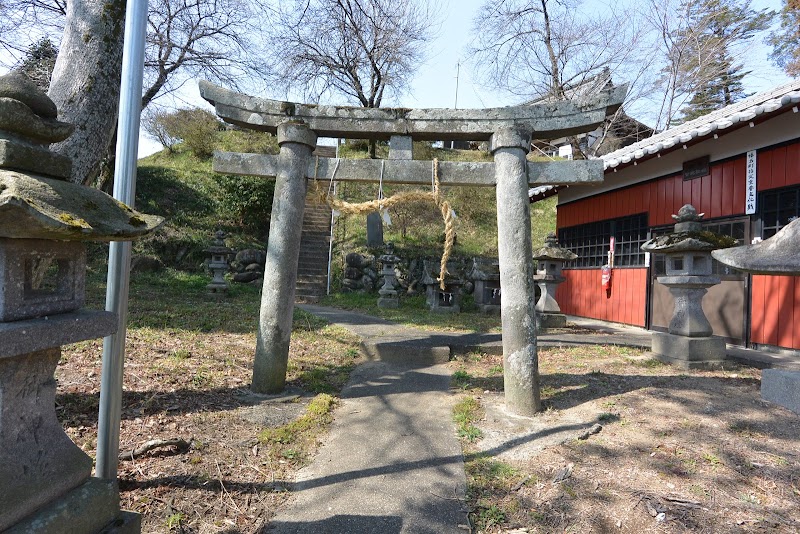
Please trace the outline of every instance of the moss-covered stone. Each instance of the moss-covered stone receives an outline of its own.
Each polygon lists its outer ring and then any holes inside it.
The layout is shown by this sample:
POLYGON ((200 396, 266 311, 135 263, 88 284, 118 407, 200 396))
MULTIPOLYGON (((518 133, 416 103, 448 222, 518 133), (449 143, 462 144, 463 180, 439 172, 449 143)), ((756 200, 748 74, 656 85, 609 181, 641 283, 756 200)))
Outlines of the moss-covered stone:
POLYGON ((73 241, 88 241, 131 240, 144 234, 159 226, 164 220, 160 217, 138 213, 99 190, 64 181, 48 178, 44 176, 0 169, 0 237, 15 238, 31 238, 73 241))

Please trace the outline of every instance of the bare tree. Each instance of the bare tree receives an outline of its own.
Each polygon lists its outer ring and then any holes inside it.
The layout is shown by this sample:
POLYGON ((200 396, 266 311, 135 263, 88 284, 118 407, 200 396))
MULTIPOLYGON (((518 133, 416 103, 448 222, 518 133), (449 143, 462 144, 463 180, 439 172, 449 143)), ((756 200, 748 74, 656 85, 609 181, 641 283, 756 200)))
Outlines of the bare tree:
MULTIPOLYGON (((610 9, 603 12, 582 10, 578 0, 509 0, 502 2, 486 0, 473 20, 474 41, 469 51, 478 72, 488 84, 517 96, 537 101, 578 99, 603 89, 612 83, 612 75, 618 78, 617 82, 632 82, 626 103, 636 98, 644 86, 643 81, 649 66, 648 55, 643 49, 646 45, 639 19, 629 12, 610 9)), ((568 140, 578 157, 595 156, 601 147, 609 147, 609 136, 625 131, 641 134, 640 129, 614 127, 620 121, 633 121, 620 110, 605 126, 593 134, 592 142, 587 138, 568 140)))
POLYGON ((764 9, 757 11, 749 8, 749 3, 736 0, 649 0, 647 20, 659 37, 658 52, 661 69, 652 92, 658 99, 659 113, 656 126, 662 128, 700 116, 747 96, 743 88, 742 79, 750 73, 742 67, 744 56, 750 52, 748 44, 758 32, 764 32, 775 13, 764 9))
POLYGON ((142 100, 142 108, 146 107, 153 99, 177 90, 190 78, 200 76, 238 88, 245 80, 250 83, 262 79, 265 73, 259 52, 260 44, 251 38, 257 31, 258 13, 251 8, 252 3, 241 0, 157 0, 152 2, 148 19, 147 47, 145 65, 145 88, 142 100))
POLYGON ((31 45, 43 38, 49 38, 56 43, 63 30, 63 26, 67 11, 67 5, 66 0, 0 0, 0 50, 5 50, 5 54, 0 54, 0 65, 9 67, 18 61, 31 45))
MULTIPOLYGON (((64 118, 76 124, 76 134, 58 146, 58 150, 74 158, 73 180, 92 184, 102 172, 104 183, 113 173, 108 166, 102 167, 112 159, 117 105, 125 2, 121 0, 108 1, 92 0, 0 0, 0 13, 7 16, 0 21, 0 45, 17 54, 27 49, 31 35, 43 34, 61 42, 50 91, 64 118), (18 25, 4 33, 5 21, 18 25)), ((257 37, 261 11, 253 9, 253 3, 245 0, 150 0, 142 108, 146 107, 155 99, 178 89, 191 77, 202 76, 238 88, 246 81, 258 83, 264 76, 260 42, 251 38, 257 37)))
POLYGON ((488 0, 481 7, 473 22, 474 44, 469 48, 477 69, 488 83, 498 88, 523 97, 575 98, 581 96, 579 88, 584 87, 584 82, 608 70, 614 73, 629 67, 635 62, 641 65, 643 56, 631 44, 636 43, 641 46, 641 29, 632 13, 612 10, 587 14, 578 0, 509 0, 502 2, 488 0))
POLYGON ((427 44, 434 38, 438 25, 438 13, 424 0, 287 0, 276 7, 266 33, 275 51, 271 58, 272 81, 285 92, 294 91, 302 92, 305 98, 316 100, 325 94, 338 95, 363 107, 380 107, 386 96, 406 90, 413 74, 425 58, 427 44))

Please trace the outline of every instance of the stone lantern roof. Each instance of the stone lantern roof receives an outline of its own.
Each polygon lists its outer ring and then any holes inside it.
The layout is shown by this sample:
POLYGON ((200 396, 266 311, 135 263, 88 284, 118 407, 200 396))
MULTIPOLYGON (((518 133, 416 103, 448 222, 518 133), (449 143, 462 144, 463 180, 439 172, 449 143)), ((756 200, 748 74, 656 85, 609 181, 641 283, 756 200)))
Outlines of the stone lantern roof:
POLYGON ((235 252, 234 250, 226 246, 225 241, 226 236, 225 232, 221 230, 216 230, 212 244, 204 251, 210 254, 225 255, 231 254, 235 252))
POLYGON ((142 214, 132 209, 99 190, 67 181, 71 168, 70 159, 49 151, 49 144, 66 139, 72 132, 73 126, 56 120, 56 108, 52 101, 28 79, 18 73, 0 77, 0 238, 20 238, 71 241, 94 241, 129 240, 147 233, 160 225, 164 220, 160 217, 142 214))
POLYGON ((734 238, 704 230, 701 223, 704 213, 698 214, 696 209, 691 204, 686 204, 679 210, 677 215, 672 216, 676 221, 673 233, 656 237, 645 242, 641 247, 645 252, 666 253, 676 253, 696 251, 709 251, 733 246, 736 242, 734 238))
POLYGON ((719 261, 736 269, 747 272, 757 274, 800 275, 800 219, 796 219, 785 226, 773 236, 756 244, 742 246, 713 252, 712 256, 719 261))
POLYGON ((546 237, 544 246, 534 251, 532 256, 534 260, 553 260, 570 261, 574 260, 579 256, 569 250, 560 246, 559 245, 555 233, 551 233, 546 237))
MULTIPOLYGON (((421 282, 424 285, 439 285, 440 281, 437 275, 440 272, 441 262, 434 260, 425 260, 423 263, 423 276, 421 282)), ((460 285, 463 283, 461 279, 452 273, 458 270, 456 263, 448 262, 445 278, 445 284, 453 284, 460 285)))
POLYGON ((499 280, 500 275, 499 268, 499 261, 495 259, 473 258, 473 263, 467 278, 472 280, 479 281, 499 280))

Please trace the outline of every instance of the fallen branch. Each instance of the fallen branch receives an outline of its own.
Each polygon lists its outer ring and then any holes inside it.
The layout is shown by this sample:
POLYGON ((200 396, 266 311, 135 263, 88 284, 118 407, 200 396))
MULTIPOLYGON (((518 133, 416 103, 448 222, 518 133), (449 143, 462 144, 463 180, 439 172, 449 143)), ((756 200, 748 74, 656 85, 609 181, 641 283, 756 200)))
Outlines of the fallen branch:
POLYGON ((154 449, 171 446, 175 446, 180 451, 189 449, 190 443, 181 438, 174 438, 172 439, 158 439, 150 440, 139 446, 133 449, 120 452, 118 457, 120 461, 125 460, 132 460, 154 449))

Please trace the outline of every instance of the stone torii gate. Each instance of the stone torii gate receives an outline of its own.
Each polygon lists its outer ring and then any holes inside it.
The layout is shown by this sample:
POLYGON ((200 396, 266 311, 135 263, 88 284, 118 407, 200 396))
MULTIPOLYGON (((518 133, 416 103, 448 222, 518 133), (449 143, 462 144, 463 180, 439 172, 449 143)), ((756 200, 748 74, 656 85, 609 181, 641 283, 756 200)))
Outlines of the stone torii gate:
POLYGON ((531 234, 528 190, 530 186, 602 182, 603 168, 600 160, 579 161, 527 162, 531 139, 550 139, 586 132, 598 126, 621 105, 628 87, 617 87, 578 101, 565 101, 480 110, 374 108, 306 105, 258 98, 236 93, 206 82, 200 82, 201 96, 215 106, 216 114, 225 121, 241 127, 278 134, 279 156, 216 152, 213 169, 220 173, 276 177, 251 390, 258 393, 275 393, 284 390, 287 367, 299 249, 308 179, 377 182, 382 175, 384 183, 430 185, 432 178, 432 162, 411 160, 412 141, 450 139, 489 142, 495 163, 459 162, 439 162, 439 177, 442 186, 496 186, 499 264, 502 295, 501 308, 505 398, 508 409, 522 415, 531 415, 540 409, 531 234), (311 157, 318 137, 390 140, 390 160, 339 160, 311 157))

